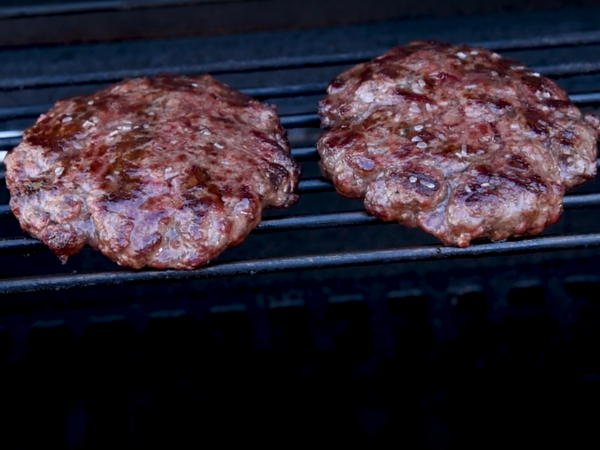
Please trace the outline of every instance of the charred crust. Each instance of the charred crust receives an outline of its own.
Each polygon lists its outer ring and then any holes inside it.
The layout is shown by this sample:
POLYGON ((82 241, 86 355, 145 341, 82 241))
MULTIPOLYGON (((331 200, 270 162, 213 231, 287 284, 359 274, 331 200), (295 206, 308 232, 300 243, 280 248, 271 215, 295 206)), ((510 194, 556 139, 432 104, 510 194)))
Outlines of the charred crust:
POLYGON ((337 77, 319 108, 326 130, 317 146, 324 175, 333 179, 339 193, 354 197, 364 191, 366 209, 384 220, 396 220, 410 226, 419 225, 448 244, 467 246, 472 238, 498 238, 538 232, 561 216, 564 188, 575 186, 596 174, 596 143, 600 128, 600 118, 581 114, 557 84, 516 61, 481 48, 417 40, 403 47, 396 47, 366 63, 354 67, 337 77), (344 89, 338 90, 343 79, 344 89))
POLYGON ((299 165, 291 158, 285 132, 271 106, 264 105, 207 75, 183 76, 164 74, 159 76, 126 80, 92 94, 60 101, 25 132, 23 141, 7 159, 7 183, 11 192, 11 202, 23 229, 45 242, 63 260, 78 252, 86 242, 120 264, 136 268, 147 266, 162 268, 192 269, 211 260, 229 246, 239 243, 258 222, 263 207, 284 207, 295 203, 299 165))

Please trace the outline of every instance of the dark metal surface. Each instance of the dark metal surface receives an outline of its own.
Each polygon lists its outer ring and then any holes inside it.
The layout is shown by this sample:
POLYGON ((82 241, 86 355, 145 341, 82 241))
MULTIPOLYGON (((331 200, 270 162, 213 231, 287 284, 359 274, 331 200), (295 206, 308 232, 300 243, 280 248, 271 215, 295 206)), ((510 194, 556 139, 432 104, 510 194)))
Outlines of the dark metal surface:
POLYGON ((119 1, 93 1, 89 2, 62 3, 46 4, 33 4, 21 6, 4 7, 0 7, 0 19, 7 19, 21 17, 30 17, 89 12, 93 12, 111 10, 123 8, 125 2, 119 1))
POLYGON ((13 107, 6 107, 0 108, 0 120, 6 120, 27 117, 36 117, 50 108, 53 104, 44 103, 46 104, 32 105, 21 106, 13 107))
POLYGON ((328 180, 322 177, 316 177, 314 178, 309 178, 300 180, 298 188, 298 192, 302 194, 307 193, 312 193, 325 192, 333 190, 333 184, 328 180))
POLYGON ((21 252, 26 252, 32 250, 37 250, 44 249, 45 246, 39 241, 37 239, 24 237, 22 238, 12 238, 0 239, 0 251, 7 252, 17 250, 21 252))
POLYGON ((12 137, 10 138, 0 138, 0 149, 5 150, 9 150, 13 148, 18 145, 21 141, 21 137, 12 137))
MULTIPOLYGON (((0 80, 0 90, 13 90, 18 89, 117 82, 122 79, 157 75, 163 73, 185 74, 208 73, 219 75, 223 74, 270 70, 307 68, 328 65, 351 64, 364 62, 388 50, 387 47, 375 50, 340 54, 269 58, 261 60, 233 61, 160 67, 141 69, 127 69, 112 71, 89 73, 38 76, 23 78, 5 78, 0 80)), ((536 71, 547 76, 562 76, 580 73, 592 73, 600 71, 600 64, 584 62, 578 63, 570 63, 531 67, 536 71)), ((272 88, 273 96, 278 92, 278 88, 272 88)))
POLYGON ((0 294, 116 285, 124 283, 135 283, 165 281, 175 281, 226 276, 253 275, 260 273, 269 273, 373 264, 392 263, 438 259, 494 255, 538 251, 592 248, 600 247, 600 233, 578 235, 543 237, 512 241, 474 245, 464 248, 436 246, 431 246, 362 252, 353 252, 323 255, 311 255, 295 257, 213 263, 199 269, 188 271, 164 270, 160 271, 148 270, 108 272, 85 274, 61 275, 15 279, 5 279, 0 281, 0 294))
MULTIPOLYGON (((21 5, 23 6, 6 6, 0 7, 0 19, 60 15, 96 12, 157 8, 173 6, 179 6, 219 2, 219 0, 105 0, 101 1, 84 1, 21 5)), ((583 45, 600 41, 597 32, 584 32, 582 33, 574 33, 566 38, 560 34, 556 36, 549 36, 544 39, 545 46, 574 45, 583 45)), ((500 48, 520 48, 530 46, 527 40, 519 39, 515 39, 488 44, 500 48)))
MULTIPOLYGON (((182 74, 203 73, 221 74, 267 70, 315 67, 326 65, 351 64, 362 62, 383 53, 388 48, 379 48, 370 50, 329 54, 320 54, 300 56, 282 56, 271 58, 213 62, 200 64, 186 64, 140 69, 129 69, 80 73, 71 73, 13 78, 8 77, 0 80, 0 90, 10 90, 28 88, 88 84, 113 82, 126 78, 155 75, 166 72, 182 74)), ((567 33, 557 36, 544 36, 522 39, 513 39, 484 42, 472 42, 471 44, 502 51, 551 48, 560 45, 576 45, 582 42, 589 44, 600 42, 600 33, 595 31, 588 33, 567 33)), ((598 64, 588 63, 569 63, 535 67, 537 71, 549 76, 570 75, 579 70, 581 74, 599 71, 598 64)))
POLYGON ((600 206, 600 193, 594 193, 592 194, 570 195, 565 196, 563 201, 563 205, 565 209, 579 209, 589 207, 596 207, 600 206))
POLYGON ((207 0, 127 0, 122 1, 116 0, 107 0, 105 1, 67 2, 63 3, 33 4, 28 5, 7 7, 0 7, 0 19, 56 15, 96 12, 152 8, 187 5, 207 2, 207 0))
POLYGON ((318 154, 315 147, 300 147, 296 148, 292 148, 292 155, 296 160, 300 161, 311 160, 315 160, 319 159, 318 154))

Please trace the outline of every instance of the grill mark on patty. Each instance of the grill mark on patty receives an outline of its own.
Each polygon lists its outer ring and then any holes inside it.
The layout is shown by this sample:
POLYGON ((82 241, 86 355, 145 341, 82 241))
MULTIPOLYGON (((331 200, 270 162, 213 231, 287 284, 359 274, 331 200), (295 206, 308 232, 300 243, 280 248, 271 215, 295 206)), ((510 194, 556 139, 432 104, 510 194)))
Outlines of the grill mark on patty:
POLYGON ((285 133, 272 107, 262 104, 206 75, 190 76, 163 75, 155 77, 126 80, 90 95, 60 101, 25 132, 23 142, 6 157, 7 185, 11 192, 11 206, 23 229, 42 240, 64 261, 87 242, 121 265, 137 268, 144 267, 192 269, 213 259, 229 246, 238 244, 258 224, 263 207, 285 207, 294 203, 300 168, 291 157, 285 133))
POLYGON ((323 174, 334 181, 337 191, 349 197, 365 197, 366 210, 385 220, 396 220, 409 226, 420 226, 447 244, 463 246, 478 238, 504 239, 511 236, 538 233, 561 216, 564 191, 596 175, 596 149, 600 120, 591 115, 582 115, 559 86, 515 61, 481 48, 426 41, 395 48, 369 62, 358 65, 339 75, 328 89, 328 94, 318 105, 325 132, 317 143, 323 174), (426 167, 433 168, 441 175, 430 175, 426 167))

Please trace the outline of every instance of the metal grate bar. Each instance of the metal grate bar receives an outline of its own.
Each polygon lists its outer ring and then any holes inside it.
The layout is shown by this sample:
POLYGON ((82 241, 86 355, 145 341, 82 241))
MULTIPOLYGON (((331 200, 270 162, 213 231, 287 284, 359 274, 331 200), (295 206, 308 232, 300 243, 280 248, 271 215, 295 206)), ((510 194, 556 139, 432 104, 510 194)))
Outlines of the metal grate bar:
MULTIPOLYGON (((21 141, 21 137, 13 137, 9 138, 0 138, 0 148, 8 150, 13 148, 17 146, 21 141)), ((3 154, 2 161, 4 156, 3 154)))
POLYGON ((591 194, 584 194, 568 195, 563 198, 563 207, 566 209, 580 209, 590 207, 596 207, 600 206, 600 193, 593 193, 591 194))
POLYGON ((382 53, 383 49, 379 52, 367 51, 353 52, 336 54, 300 56, 295 57, 289 56, 256 60, 240 60, 158 67, 154 68, 132 69, 67 74, 47 75, 29 77, 5 78, 0 80, 0 89, 5 90, 59 86, 104 83, 109 83, 128 78, 157 75, 165 72, 179 74, 193 74, 204 73, 219 74, 310 67, 348 63, 355 63, 366 60, 377 54, 382 53))
POLYGON ((485 41, 473 44, 473 45, 495 50, 496 51, 506 51, 532 49, 539 49, 565 46, 588 45, 600 43, 600 31, 587 31, 583 32, 576 32, 564 33, 548 36, 537 36, 526 38, 505 39, 493 41, 485 41))
MULTIPOLYGON (((60 3, 41 5, 33 5, 6 7, 0 8, 0 19, 82 13, 154 8, 173 6, 178 6, 217 2, 226 0, 114 0, 108 1, 93 1, 60 3)), ((600 31, 585 31, 583 32, 569 32, 547 36, 533 36, 525 38, 518 38, 472 43, 475 45, 498 50, 515 50, 533 48, 550 48, 560 46, 589 45, 600 42, 600 31)))
POLYGON ((543 66, 531 67, 535 70, 543 75, 550 77, 564 77, 569 76, 591 74, 600 72, 600 62, 570 62, 572 63, 567 63, 543 66))
MULTIPOLYGON (((327 65, 354 64, 368 60, 388 50, 390 48, 381 48, 372 50, 319 55, 293 56, 286 56, 256 60, 236 60, 139 69, 129 69, 72 74, 43 75, 30 77, 6 78, 0 80, 0 89, 7 90, 41 87, 74 85, 115 82, 122 79, 154 75, 166 72, 181 74, 206 73, 219 74, 241 72, 312 67, 327 65)), ((589 44, 599 42, 600 31, 593 31, 588 33, 575 33, 562 36, 546 36, 534 38, 501 40, 471 43, 471 44, 495 50, 505 51, 531 49, 570 45, 589 44)), ((558 65, 538 67, 536 70, 549 76, 556 75, 566 75, 574 73, 576 65, 584 73, 599 71, 595 63, 568 63, 558 65)))
MULTIPOLYGON (((263 219, 253 233, 264 233, 288 231, 294 231, 329 228, 378 224, 392 224, 396 222, 383 222, 363 210, 356 211, 302 215, 297 215, 263 219)), ((27 251, 38 248, 46 248, 37 239, 29 238, 6 238, 0 240, 0 252, 5 252, 17 250, 27 251)), ((578 209, 590 207, 600 207, 600 193, 565 196, 563 203, 564 209, 578 209)), ((3 210, 8 210, 7 205, 2 205, 3 210)), ((9 210, 6 215, 10 214, 9 210)))
MULTIPOLYGON (((31 77, 0 79, 0 90, 9 90, 104 83, 113 83, 123 79, 157 75, 163 73, 188 74, 210 73, 216 75, 220 74, 283 69, 325 66, 325 65, 352 64, 363 62, 388 50, 383 48, 380 52, 367 52, 357 52, 352 58, 338 55, 325 55, 306 57, 289 57, 275 58, 266 60, 234 62, 224 62, 139 69, 127 69, 115 71, 73 74, 48 75, 31 77)), ((591 73, 600 71, 599 63, 593 62, 576 62, 544 66, 533 66, 532 69, 549 77, 591 73)), ((286 91, 274 87, 263 89, 264 93, 256 95, 263 96, 294 95, 286 91)))
POLYGON ((324 82, 308 83, 289 85, 279 85, 266 87, 250 88, 242 88, 241 91, 256 98, 274 98, 287 97, 301 95, 320 95, 324 94, 328 83, 324 82))
POLYGON ((495 243, 484 243, 463 248, 438 246, 427 246, 363 252, 351 252, 330 254, 224 262, 216 262, 198 269, 189 271, 160 270, 121 271, 8 279, 0 280, 0 294, 115 285, 127 283, 137 283, 201 279, 222 276, 232 276, 327 268, 333 268, 372 264, 392 263, 466 257, 486 256, 552 250, 568 250, 600 247, 600 233, 561 236, 540 237, 495 243))
POLYGON ((124 5, 122 1, 94 1, 92 2, 70 3, 56 4, 19 6, 13 7, 4 7, 0 8, 0 19, 8 19, 22 17, 30 17, 91 12, 97 12, 122 8, 124 5))
POLYGON ((314 113, 315 114, 306 114, 283 116, 280 118, 282 125, 289 128, 298 127, 319 127, 320 122, 320 118, 318 114, 314 113))
POLYGON ((570 98, 575 104, 579 105, 583 105, 596 103, 600 102, 600 92, 591 92, 587 93, 583 93, 571 94, 570 98))
POLYGON ((11 107, 6 107, 0 108, 0 120, 8 120, 22 118, 32 117, 36 117, 43 113, 49 109, 54 105, 50 103, 45 103, 43 104, 36 104, 23 106, 11 107))
POLYGON ((15 251, 24 252, 36 250, 47 249, 45 245, 35 238, 21 237, 19 238, 8 238, 0 239, 0 252, 10 252, 15 251))
POLYGON ((316 148, 313 146, 311 147, 301 147, 292 149, 291 153, 294 158, 299 161, 318 160, 319 158, 316 148))
POLYGON ((0 139, 2 139, 21 138, 22 134, 22 130, 6 130, 4 131, 0 131, 0 139))

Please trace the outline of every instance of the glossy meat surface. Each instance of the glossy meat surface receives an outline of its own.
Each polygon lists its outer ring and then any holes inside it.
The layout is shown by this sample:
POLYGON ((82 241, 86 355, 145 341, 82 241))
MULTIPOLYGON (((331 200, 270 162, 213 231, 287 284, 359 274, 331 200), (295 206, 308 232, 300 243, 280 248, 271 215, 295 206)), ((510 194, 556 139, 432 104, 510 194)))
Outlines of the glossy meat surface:
POLYGON ((22 228, 46 244, 64 261, 88 244, 123 266, 187 269, 195 268, 214 258, 228 247, 240 243, 260 221, 263 207, 287 207, 296 201, 299 166, 290 155, 289 144, 274 108, 260 103, 207 75, 191 76, 160 75, 155 77, 126 80, 93 94, 60 101, 24 133, 23 142, 6 156, 6 181, 11 193, 10 205, 22 228))
POLYGON ((420 226, 449 245, 468 246, 471 240, 481 238, 500 240, 517 235, 537 234, 560 218, 564 191, 595 176, 600 121, 594 115, 582 115, 563 90, 552 81, 514 61, 480 48, 421 41, 393 49, 369 62, 358 65, 343 73, 330 83, 327 97, 321 101, 319 110, 325 132, 317 144, 324 175, 333 180, 338 192, 348 197, 364 198, 366 210, 385 221, 396 221, 412 227, 420 226))

